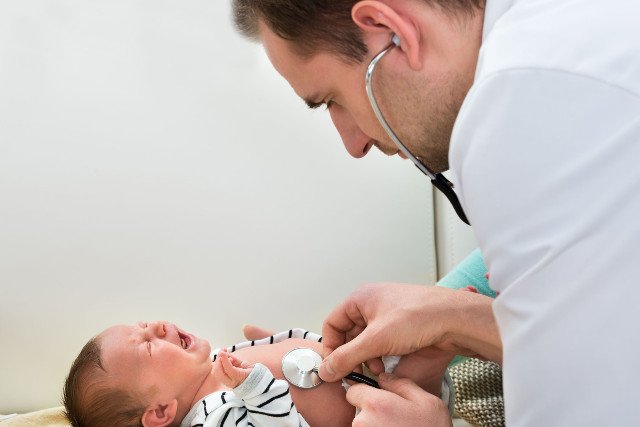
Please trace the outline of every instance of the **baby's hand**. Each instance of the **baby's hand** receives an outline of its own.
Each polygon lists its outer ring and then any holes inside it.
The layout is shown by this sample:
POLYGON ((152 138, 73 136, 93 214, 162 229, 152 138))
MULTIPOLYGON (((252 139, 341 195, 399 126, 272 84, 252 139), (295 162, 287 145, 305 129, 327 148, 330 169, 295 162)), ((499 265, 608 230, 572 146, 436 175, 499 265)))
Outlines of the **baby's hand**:
POLYGON ((216 371, 220 380, 221 380, 224 385, 230 388, 234 388, 241 384, 250 374, 254 365, 240 360, 223 349, 218 354, 216 362, 218 365, 216 371))

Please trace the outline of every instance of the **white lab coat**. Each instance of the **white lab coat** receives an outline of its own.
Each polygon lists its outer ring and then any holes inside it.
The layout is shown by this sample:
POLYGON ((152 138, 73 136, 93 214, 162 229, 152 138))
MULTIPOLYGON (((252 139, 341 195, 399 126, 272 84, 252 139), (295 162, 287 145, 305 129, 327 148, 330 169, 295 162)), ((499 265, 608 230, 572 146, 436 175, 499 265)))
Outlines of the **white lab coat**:
POLYGON ((483 41, 475 81, 458 116, 452 137, 450 159, 454 183, 477 236, 491 276, 491 286, 501 293, 493 305, 504 346, 504 385, 507 426, 640 426, 640 288, 636 274, 640 266, 640 0, 488 0, 483 41))

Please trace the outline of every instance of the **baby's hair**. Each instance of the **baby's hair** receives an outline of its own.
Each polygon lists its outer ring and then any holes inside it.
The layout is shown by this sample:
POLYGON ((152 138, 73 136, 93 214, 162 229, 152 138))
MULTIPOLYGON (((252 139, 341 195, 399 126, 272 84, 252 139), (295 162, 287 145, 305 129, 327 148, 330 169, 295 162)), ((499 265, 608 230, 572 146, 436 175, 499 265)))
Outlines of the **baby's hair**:
POLYGON ((81 427, 142 426, 141 419, 145 409, 145 405, 141 404, 141 399, 136 399, 132 392, 123 390, 108 384, 107 374, 102 365, 99 337, 94 337, 87 342, 73 363, 65 382, 63 393, 63 403, 65 407, 65 415, 73 427, 81 427))

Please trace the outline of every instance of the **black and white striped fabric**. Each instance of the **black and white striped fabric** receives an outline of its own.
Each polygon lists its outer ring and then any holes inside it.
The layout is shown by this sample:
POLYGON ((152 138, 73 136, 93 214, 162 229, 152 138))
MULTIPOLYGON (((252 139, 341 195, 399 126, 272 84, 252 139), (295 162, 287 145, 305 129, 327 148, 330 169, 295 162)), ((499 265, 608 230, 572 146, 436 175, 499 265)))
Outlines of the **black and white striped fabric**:
MULTIPOLYGON (((308 427, 308 423, 304 419, 297 411, 290 396, 288 383, 283 380, 276 380, 271 373, 264 365, 256 364, 248 378, 239 386, 232 391, 221 391, 210 394, 193 407, 181 423, 181 427, 229 427, 233 426, 244 427, 281 426, 308 427)), ((253 346, 275 344, 291 338, 308 339, 317 342, 322 342, 322 337, 316 333, 299 328, 295 328, 258 340, 241 342, 225 349, 231 353, 240 349, 253 346)), ((212 361, 216 360, 220 348, 213 350, 211 356, 212 361)))
MULTIPOLYGON (((228 352, 232 353, 240 349, 253 346, 275 344, 291 338, 307 339, 317 342, 322 342, 322 336, 316 333, 300 328, 295 328, 258 340, 248 341, 242 342, 226 348, 228 352)), ((455 400, 455 393, 449 376, 446 374, 442 384, 441 397, 449 409, 452 414, 455 400)), ((395 369, 399 362, 400 356, 382 356, 385 372, 392 373, 395 369)), ((222 349, 218 348, 212 351, 211 358, 215 362, 218 352, 222 349)), ((350 386, 344 379, 341 384, 347 391, 350 386)), ((360 409, 356 407, 356 414, 360 409)), ((279 426, 285 424, 275 424, 279 426)))
MULTIPOLYGON (((226 348, 228 352, 232 353, 240 349, 253 346, 273 344, 278 343, 291 338, 306 339, 318 342, 322 342, 322 336, 316 333, 299 328, 296 328, 281 332, 263 339, 243 342, 226 348)), ((218 353, 221 349, 219 348, 212 351, 212 361, 215 361, 218 353)))
POLYGON ((254 367, 247 379, 240 385, 231 391, 218 391, 207 396, 194 406, 181 423, 181 427, 246 427, 250 426, 259 427, 277 426, 288 427, 309 427, 309 425, 297 411, 289 393, 289 384, 285 381, 275 379, 269 370, 263 365, 258 363, 254 367))

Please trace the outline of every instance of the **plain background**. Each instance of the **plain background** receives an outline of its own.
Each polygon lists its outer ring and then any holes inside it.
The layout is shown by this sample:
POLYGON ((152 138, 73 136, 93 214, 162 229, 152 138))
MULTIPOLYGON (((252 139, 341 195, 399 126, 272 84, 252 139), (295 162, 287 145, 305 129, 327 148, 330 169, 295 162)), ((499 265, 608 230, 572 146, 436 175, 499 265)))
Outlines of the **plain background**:
POLYGON ((323 317, 348 293, 362 283, 382 281, 432 283, 436 277, 430 183, 406 161, 373 153, 360 161, 348 157, 325 111, 309 111, 270 65, 260 46, 241 39, 231 26, 229 1, 87 0, 0 0, 0 413, 38 409, 59 404, 61 386, 71 362, 87 339, 112 324, 167 318, 212 341, 214 346, 240 342, 243 323, 257 323, 277 330, 302 327, 319 331, 323 317))

